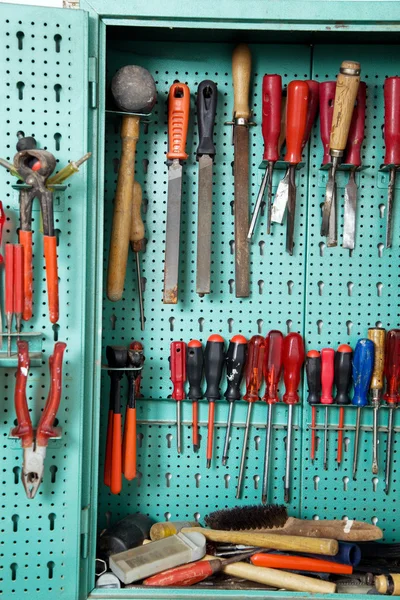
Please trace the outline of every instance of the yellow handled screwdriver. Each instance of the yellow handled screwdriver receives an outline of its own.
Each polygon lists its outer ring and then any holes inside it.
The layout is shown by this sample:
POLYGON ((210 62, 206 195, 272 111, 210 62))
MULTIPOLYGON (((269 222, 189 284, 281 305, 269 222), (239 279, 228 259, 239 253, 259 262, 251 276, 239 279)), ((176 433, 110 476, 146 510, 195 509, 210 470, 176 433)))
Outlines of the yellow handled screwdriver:
POLYGON ((371 403, 373 407, 373 450, 372 471, 373 475, 378 473, 378 454, 377 450, 378 446, 378 411, 382 397, 383 385, 385 346, 385 338, 386 332, 384 328, 376 327, 372 327, 368 329, 368 338, 373 342, 375 347, 374 358, 374 366, 370 385, 370 389, 372 394, 371 399, 371 403))

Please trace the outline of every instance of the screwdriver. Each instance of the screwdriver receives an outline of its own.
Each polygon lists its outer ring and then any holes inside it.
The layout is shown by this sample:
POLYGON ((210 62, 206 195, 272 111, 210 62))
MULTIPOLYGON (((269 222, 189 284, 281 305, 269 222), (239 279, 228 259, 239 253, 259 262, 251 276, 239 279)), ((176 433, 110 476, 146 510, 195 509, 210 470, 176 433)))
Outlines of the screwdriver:
POLYGON ((223 369, 225 356, 224 349, 224 340, 219 334, 213 334, 208 338, 204 355, 204 363, 205 377, 207 386, 205 396, 209 402, 208 419, 208 431, 206 456, 207 462, 206 467, 210 468, 211 464, 213 449, 214 419, 215 411, 215 401, 220 398, 220 389, 219 387, 223 369))
POLYGON ((194 452, 197 452, 199 448, 198 412, 198 400, 203 397, 201 386, 203 376, 204 360, 203 350, 201 342, 197 340, 192 340, 188 343, 187 352, 187 375, 189 386, 188 398, 192 400, 192 423, 193 431, 192 435, 193 439, 193 448, 194 452))
POLYGON ((324 437, 323 466, 324 470, 328 470, 328 455, 327 451, 328 433, 328 405, 333 403, 332 389, 334 380, 334 361, 335 351, 331 348, 324 348, 321 352, 321 404, 325 405, 324 437))
POLYGON ((400 329, 393 329, 388 332, 386 337, 385 352, 385 360, 384 371, 386 382, 386 391, 384 398, 389 407, 386 459, 385 478, 385 494, 389 493, 391 465, 393 426, 393 412, 400 400, 399 394, 400 378, 400 329))
POLYGON ((185 342, 180 341, 171 342, 170 349, 170 366, 171 376, 170 378, 173 384, 173 390, 171 396, 176 402, 176 417, 177 439, 177 451, 179 455, 181 452, 181 401, 185 399, 184 384, 186 380, 186 346, 185 342))
POLYGON ((5 244, 5 312, 7 328, 7 355, 11 357, 11 332, 14 310, 14 244, 5 244))
POLYGON ((340 72, 337 78, 332 122, 330 138, 330 149, 331 163, 326 190, 321 229, 321 235, 328 236, 328 246, 337 246, 336 200, 335 187, 336 172, 341 161, 347 142, 348 134, 360 79, 361 68, 359 62, 347 61, 343 61, 340 68, 340 72), (332 209, 334 220, 332 227, 331 214, 332 209))
POLYGON ((286 150, 285 159, 289 164, 289 180, 288 197, 287 220, 287 231, 286 250, 291 255, 293 254, 294 238, 294 227, 296 200, 296 185, 295 178, 296 166, 301 162, 302 152, 302 141, 304 136, 306 125, 309 90, 307 83, 304 81, 293 81, 289 83, 287 93, 287 113, 286 136, 286 150))
POLYGON ((262 503, 266 505, 268 494, 268 483, 270 459, 273 405, 279 401, 278 390, 278 385, 282 374, 283 364, 283 334, 279 331, 273 330, 268 333, 265 346, 263 370, 265 382, 265 393, 263 399, 268 404, 267 430, 264 463, 264 469, 262 495, 262 503))
POLYGON ((226 367, 226 374, 228 383, 226 391, 224 395, 229 403, 229 408, 222 461, 223 467, 227 464, 230 440, 230 434, 232 421, 233 407, 235 400, 239 400, 241 396, 240 389, 245 367, 247 355, 247 341, 245 337, 241 335, 236 335, 231 339, 225 359, 226 367))
POLYGON ((340 405, 339 414, 337 458, 338 465, 340 465, 342 460, 343 439, 344 421, 344 406, 350 404, 351 402, 349 395, 352 383, 352 369, 353 353, 352 349, 349 345, 343 344, 338 347, 338 348, 335 354, 335 368, 334 379, 336 390, 335 404, 340 405))
POLYGON ((386 332, 384 328, 376 327, 368 328, 368 337, 374 344, 374 364, 370 387, 372 393, 371 396, 371 401, 373 408, 373 450, 372 471, 373 475, 378 473, 378 413, 383 391, 383 378, 384 368, 385 336, 386 332))
POLYGON ((343 244, 343 248, 350 249, 354 249, 355 245, 356 214, 357 196, 357 186, 355 178, 355 171, 362 165, 361 156, 361 149, 364 138, 366 99, 366 86, 365 82, 360 82, 356 100, 356 105, 354 109, 351 123, 348 138, 344 160, 345 163, 352 165, 348 183, 345 188, 344 219, 343 244))
POLYGON ((142 189, 140 184, 136 181, 134 181, 131 214, 131 219, 130 242, 131 248, 135 254, 137 277, 137 283, 139 299, 141 330, 143 331, 145 327, 143 300, 143 292, 140 263, 140 252, 144 251, 145 241, 145 232, 144 225, 141 214, 142 198, 142 189))
POLYGON ((286 443, 286 464, 284 484, 284 500, 286 504, 290 501, 290 481, 291 459, 292 433, 293 409, 293 405, 299 402, 298 388, 301 376, 301 368, 304 361, 304 347, 303 340, 300 334, 296 333, 290 333, 284 338, 283 349, 283 357, 284 373, 283 375, 285 388, 285 392, 283 396, 283 400, 288 406, 287 434, 286 443))
POLYGON ((272 176, 275 163, 279 158, 279 149, 278 144, 281 131, 282 80, 281 76, 276 74, 268 75, 263 76, 262 93, 262 132, 264 143, 263 161, 268 161, 257 198, 250 225, 248 236, 248 240, 251 240, 264 195, 266 186, 268 181, 267 222, 267 234, 270 234, 271 218, 272 186, 272 176))
POLYGON ((368 395, 374 364, 374 343, 368 339, 359 339, 354 352, 353 363, 353 368, 352 372, 354 385, 354 393, 352 401, 353 405, 357 406, 356 427, 355 434, 353 461, 353 480, 356 480, 359 439, 361 412, 361 407, 367 405, 368 401, 368 395))
POLYGON ((137 431, 136 398, 136 381, 141 375, 144 361, 143 346, 140 342, 134 341, 129 346, 127 358, 127 369, 126 374, 128 381, 128 400, 126 408, 122 447, 122 471, 127 480, 133 480, 137 475, 137 431))
POLYGON ((247 445, 252 408, 253 403, 259 399, 259 391, 261 386, 263 374, 263 367, 265 347, 266 343, 264 338, 259 335, 255 335, 250 340, 248 350, 248 354, 246 368, 246 393, 243 399, 248 402, 247 414, 241 458, 239 474, 236 492, 236 499, 240 498, 246 455, 247 445))
POLYGON ((390 248, 392 244, 392 214, 394 199, 396 174, 400 164, 400 77, 396 76, 386 78, 384 85, 384 131, 385 151, 384 164, 390 169, 390 176, 388 188, 387 218, 386 247, 390 248))
POLYGON ((321 356, 319 351, 312 350, 307 353, 306 362, 306 372, 308 388, 308 395, 307 400, 311 407, 312 412, 311 435, 311 448, 310 457, 313 464, 315 459, 316 441, 316 405, 321 403, 321 356))

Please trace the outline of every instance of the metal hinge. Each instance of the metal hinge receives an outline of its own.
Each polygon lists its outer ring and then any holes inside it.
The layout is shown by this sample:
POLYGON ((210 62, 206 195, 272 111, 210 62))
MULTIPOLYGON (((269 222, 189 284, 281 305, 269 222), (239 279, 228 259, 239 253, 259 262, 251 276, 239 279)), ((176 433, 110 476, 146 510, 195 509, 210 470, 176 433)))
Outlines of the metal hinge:
POLYGON ((97 59, 94 57, 89 57, 89 107, 93 109, 97 107, 98 85, 97 87, 98 80, 97 82, 97 59))
POLYGON ((89 533, 90 511, 90 504, 81 510, 81 558, 85 560, 88 556, 89 544, 89 533))

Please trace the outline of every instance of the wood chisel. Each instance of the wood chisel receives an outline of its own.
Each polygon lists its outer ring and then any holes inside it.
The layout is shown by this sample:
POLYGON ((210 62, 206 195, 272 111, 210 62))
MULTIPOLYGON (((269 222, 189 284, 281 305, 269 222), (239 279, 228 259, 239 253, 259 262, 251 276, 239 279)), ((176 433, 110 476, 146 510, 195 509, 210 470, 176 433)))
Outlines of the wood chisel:
POLYGON ((165 261, 164 270, 164 283, 163 304, 178 304, 178 291, 180 244, 181 201, 182 195, 182 162, 189 157, 185 151, 188 127, 190 104, 190 90, 186 84, 178 82, 172 85, 169 92, 168 111, 168 141, 169 149, 167 153, 168 167, 168 197, 166 231, 165 261))
POLYGON ((197 95, 197 116, 199 131, 199 144, 197 150, 197 158, 199 165, 198 196, 198 217, 197 244, 196 293, 202 296, 211 292, 211 248, 212 200, 212 182, 213 162, 215 154, 215 148, 213 142, 213 132, 217 102, 217 86, 213 81, 205 80, 199 84, 197 95))
POLYGON ((365 82, 360 82, 357 95, 356 104, 353 114, 349 132, 345 155, 343 163, 352 165, 348 183, 345 188, 344 219, 343 244, 343 248, 352 250, 355 246, 356 214, 357 196, 357 186, 355 178, 355 172, 361 165, 361 149, 364 138, 365 117, 366 103, 366 86, 365 82))
POLYGON ((267 234, 270 234, 271 218, 272 186, 272 176, 275 163, 279 158, 279 141, 281 130, 282 85, 282 79, 280 75, 273 74, 268 76, 268 74, 263 76, 262 93, 262 132, 264 143, 263 161, 267 161, 267 164, 257 198, 252 216, 247 239, 251 240, 255 227, 256 222, 260 211, 267 184, 268 182, 267 219, 267 234))
POLYGON ((371 403, 373 407, 373 449, 372 472, 374 475, 378 474, 378 413, 383 391, 383 384, 385 341, 386 332, 384 328, 378 327, 373 327, 368 329, 368 338, 373 342, 375 347, 374 352, 374 366, 370 385, 371 397, 371 403))
POLYGON ((234 121, 233 130, 234 152, 234 212, 235 234, 235 289, 236 297, 248 297, 250 293, 249 248, 247 236, 249 224, 249 128, 251 113, 249 105, 249 98, 251 67, 251 54, 249 48, 246 44, 240 44, 233 50, 232 61, 232 71, 234 94, 234 121))
POLYGON ((343 156, 344 151, 346 147, 349 130, 359 85, 361 68, 359 62, 349 61, 343 61, 340 68, 340 72, 337 77, 333 115, 330 138, 330 154, 332 163, 329 171, 329 175, 326 190, 321 229, 321 236, 327 236, 327 246, 332 247, 337 245, 337 234, 336 203, 335 184, 336 172, 343 156))
POLYGON ((392 244, 392 214, 394 199, 394 193, 397 169, 400 167, 400 76, 386 78, 384 85, 384 102, 385 106, 384 113, 384 131, 385 151, 384 164, 390 171, 390 176, 388 188, 387 215, 386 247, 390 248, 392 244))

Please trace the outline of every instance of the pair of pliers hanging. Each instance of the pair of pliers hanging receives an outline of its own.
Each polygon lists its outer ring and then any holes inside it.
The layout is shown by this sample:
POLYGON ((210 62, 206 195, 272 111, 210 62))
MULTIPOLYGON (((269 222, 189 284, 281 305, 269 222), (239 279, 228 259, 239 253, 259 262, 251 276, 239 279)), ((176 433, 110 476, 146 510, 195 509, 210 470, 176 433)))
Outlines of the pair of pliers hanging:
POLYGON ((29 187, 20 189, 20 218, 19 241, 24 248, 24 301, 23 320, 29 320, 32 316, 33 275, 32 260, 32 207, 35 196, 39 200, 42 214, 44 241, 44 253, 46 269, 46 276, 50 322, 57 323, 59 316, 58 273, 57 262, 57 242, 54 230, 54 220, 53 191, 46 186, 46 181, 56 167, 56 158, 47 151, 35 149, 28 149, 17 153, 14 157, 14 167, 19 176, 29 187))
POLYGON ((62 366, 63 356, 66 346, 65 342, 57 342, 54 347, 53 355, 49 358, 50 382, 48 397, 35 433, 32 424, 27 403, 26 392, 27 381, 30 365, 28 341, 17 341, 18 355, 18 364, 16 376, 15 399, 15 407, 18 426, 12 430, 11 435, 20 438, 23 451, 23 463, 21 477, 27 497, 31 499, 35 497, 43 477, 45 456, 49 438, 60 436, 60 428, 54 427, 54 423, 61 399, 62 383, 62 366))

